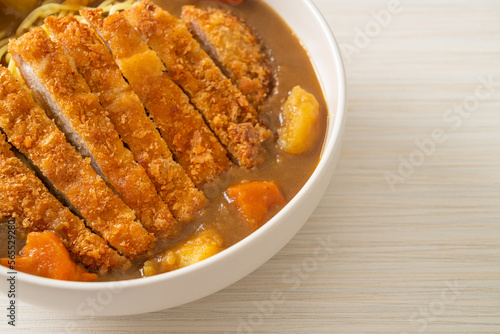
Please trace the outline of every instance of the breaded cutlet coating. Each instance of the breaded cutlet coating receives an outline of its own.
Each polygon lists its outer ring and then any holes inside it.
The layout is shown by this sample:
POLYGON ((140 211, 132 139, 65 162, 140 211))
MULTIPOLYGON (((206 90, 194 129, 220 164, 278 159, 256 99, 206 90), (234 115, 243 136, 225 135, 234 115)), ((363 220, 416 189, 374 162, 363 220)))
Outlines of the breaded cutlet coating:
POLYGON ((145 228, 159 238, 170 237, 176 233, 177 224, 168 207, 158 195, 154 185, 143 168, 135 161, 131 152, 126 149, 117 132, 100 104, 98 99, 90 90, 84 79, 75 67, 74 61, 63 47, 50 39, 42 28, 37 28, 15 40, 10 42, 9 50, 29 87, 34 91, 36 98, 47 104, 72 143, 85 155, 93 159, 94 167, 114 189, 123 200, 136 214, 145 228))
POLYGON ((210 7, 206 10, 190 5, 182 7, 182 21, 202 42, 208 49, 211 54, 223 67, 230 78, 254 107, 259 108, 263 103, 269 94, 273 84, 273 79, 268 60, 262 46, 257 40, 249 27, 237 17, 226 10, 210 7))
POLYGON ((82 10, 82 14, 102 38, 110 49, 117 64, 125 77, 148 111, 153 120, 157 125, 164 139, 179 163, 186 171, 197 187, 213 180, 232 166, 226 151, 205 123, 200 113, 190 104, 189 99, 183 92, 168 76, 164 71, 164 66, 154 51, 150 50, 137 31, 127 22, 122 13, 116 13, 102 20, 101 10, 82 10))
POLYGON ((261 144, 271 136, 271 132, 260 124, 256 110, 249 103, 245 97, 222 72, 194 38, 183 23, 151 2, 144 0, 137 5, 123 12, 128 21, 136 28, 150 47, 158 53, 172 79, 187 93, 195 107, 202 112, 211 128, 223 144, 234 157, 240 166, 251 168, 263 163, 265 150, 261 144))
POLYGON ((128 146, 134 155, 136 161, 143 167, 154 184, 159 195, 169 206, 175 217, 183 222, 190 222, 203 208, 208 203, 203 193, 195 187, 192 181, 181 166, 173 160, 172 154, 153 122, 147 115, 143 106, 138 97, 123 77, 110 52, 88 25, 81 23, 71 16, 58 18, 48 17, 45 21, 45 25, 52 36, 66 48, 75 62, 78 69, 95 95, 99 97, 102 106, 118 132, 121 138, 128 146))
POLYGON ((155 238, 145 230, 139 222, 135 221, 135 216, 133 212, 105 183, 102 179, 92 168, 90 164, 90 159, 83 159, 76 149, 67 142, 64 134, 58 129, 56 125, 34 101, 30 95, 6 68, 0 67, 0 124, 12 144, 38 167, 42 172, 52 183, 78 210, 86 220, 87 225, 95 232, 102 236, 113 247, 121 254, 130 257, 142 254, 152 249, 155 238))
POLYGON ((39 232, 47 230, 53 231, 63 240, 64 244, 75 260, 85 266, 88 270, 102 274, 106 273, 110 268, 127 270, 131 265, 130 261, 116 252, 100 237, 89 230, 85 225, 83 221, 74 215, 56 199, 30 169, 19 160, 10 149, 10 145, 6 141, 5 135, 0 134, 0 216, 4 216, 14 218, 25 232, 39 232))

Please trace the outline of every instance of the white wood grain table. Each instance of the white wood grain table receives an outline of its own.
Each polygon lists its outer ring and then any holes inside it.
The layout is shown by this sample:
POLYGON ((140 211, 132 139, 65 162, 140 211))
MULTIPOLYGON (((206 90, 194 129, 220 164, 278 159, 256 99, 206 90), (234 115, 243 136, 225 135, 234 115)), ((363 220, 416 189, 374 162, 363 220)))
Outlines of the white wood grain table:
MULTIPOLYGON (((18 326, 14 331, 7 327, 4 315, 0 319, 0 332, 59 333, 72 326, 74 333, 500 333, 500 1, 496 0, 314 0, 325 16, 346 53, 349 97, 348 122, 342 154, 336 174, 318 208, 298 235, 275 257, 251 275, 223 291, 188 305, 151 314, 123 317, 84 319, 49 311, 21 303, 18 312, 18 326), (330 255, 312 262, 314 249, 329 236, 330 255), (275 290, 283 294, 277 304, 269 303, 275 290), (394 5, 392 16, 376 15, 394 5)), ((0 301, 1 309, 5 309, 7 298, 2 294, 0 301)))

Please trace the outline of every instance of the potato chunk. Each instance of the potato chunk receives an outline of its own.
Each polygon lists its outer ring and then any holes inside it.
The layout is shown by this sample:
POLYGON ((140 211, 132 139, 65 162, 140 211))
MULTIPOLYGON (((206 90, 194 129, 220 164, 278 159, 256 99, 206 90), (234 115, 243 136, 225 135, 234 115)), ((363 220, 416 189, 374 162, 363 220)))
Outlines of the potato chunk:
POLYGON ((185 267, 201 261, 210 257, 218 253, 223 250, 223 241, 221 236, 215 231, 208 229, 198 234, 172 249, 170 249, 154 258, 145 262, 143 269, 144 276, 151 276, 185 267))
POLYGON ((282 122, 282 127, 278 129, 279 138, 278 143, 281 149, 285 152, 298 155, 306 152, 311 149, 319 138, 319 125, 320 107, 318 102, 314 96, 304 90, 299 86, 295 86, 284 104, 281 116, 282 122))

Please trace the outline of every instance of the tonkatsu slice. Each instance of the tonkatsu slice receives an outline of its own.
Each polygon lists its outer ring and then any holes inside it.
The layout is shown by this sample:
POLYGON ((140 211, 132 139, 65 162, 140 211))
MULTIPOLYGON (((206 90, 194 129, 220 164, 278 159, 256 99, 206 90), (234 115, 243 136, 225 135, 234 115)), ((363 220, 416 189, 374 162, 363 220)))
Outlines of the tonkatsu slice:
POLYGON ((138 163, 143 167, 154 184, 159 195, 169 206, 175 217, 183 222, 190 222, 206 204, 206 198, 202 192, 196 188, 191 180, 182 167, 173 160, 172 154, 153 122, 147 115, 143 105, 128 83, 124 79, 110 52, 88 25, 81 23, 71 16, 58 18, 48 17, 45 21, 45 25, 52 36, 66 48, 74 60, 78 69, 95 95, 99 97, 102 106, 118 132, 121 138, 129 147, 138 163))
POLYGON ((117 132, 100 104, 98 99, 90 90, 84 79, 75 67, 74 61, 62 46, 53 42, 42 28, 37 28, 10 42, 9 50, 28 86, 33 90, 38 101, 48 106, 52 114, 73 145, 85 156, 90 158, 96 171, 106 180, 129 207, 133 209, 145 228, 161 239, 175 234, 177 224, 167 206, 158 195, 154 185, 144 170, 135 160, 131 152, 126 149, 117 132))
POLYGON ((254 107, 259 108, 270 93, 273 83, 273 78, 268 59, 262 47, 249 27, 237 17, 226 10, 211 7, 204 9, 190 5, 182 7, 182 22, 189 28, 192 33, 198 37, 207 48, 213 57, 222 65, 225 72, 236 85, 254 107))
POLYGON ((123 12, 127 19, 138 31, 151 48, 156 51, 165 65, 170 76, 187 94, 196 108, 202 113, 213 131, 224 145, 237 161, 240 166, 253 167, 263 162, 265 150, 262 143, 271 136, 271 132, 260 124, 256 110, 252 106, 245 97, 222 72, 194 38, 183 23, 167 12, 150 2, 146 0, 123 12))
POLYGON ((227 152, 205 123, 201 114, 190 104, 189 99, 183 92, 168 76, 164 71, 165 67, 154 51, 150 50, 137 31, 127 22, 122 13, 116 13, 103 20, 100 10, 82 10, 82 14, 111 49, 114 59, 125 77, 148 111, 180 165, 184 167, 196 186, 200 186, 215 179, 223 172, 229 169, 233 165, 227 156, 227 152))
POLYGON ((67 142, 64 134, 58 129, 56 125, 34 101, 28 92, 22 87, 20 82, 6 69, 0 66, 0 127, 4 130, 10 142, 34 164, 61 194, 65 196, 86 220, 87 226, 100 235, 121 254, 130 258, 147 252, 152 248, 155 238, 146 231, 139 222, 135 221, 136 217, 133 212, 105 183, 99 175, 92 169, 89 159, 85 159, 67 142))
POLYGON ((4 135, 0 132, 0 190, 0 216, 14 218, 23 231, 29 233, 50 230, 56 233, 63 241, 66 247, 74 258, 92 272, 105 273, 110 269, 121 269, 126 270, 131 266, 130 261, 116 252, 100 237, 89 230, 85 225, 83 221, 74 215, 55 198, 29 168, 18 159, 11 150, 4 135))

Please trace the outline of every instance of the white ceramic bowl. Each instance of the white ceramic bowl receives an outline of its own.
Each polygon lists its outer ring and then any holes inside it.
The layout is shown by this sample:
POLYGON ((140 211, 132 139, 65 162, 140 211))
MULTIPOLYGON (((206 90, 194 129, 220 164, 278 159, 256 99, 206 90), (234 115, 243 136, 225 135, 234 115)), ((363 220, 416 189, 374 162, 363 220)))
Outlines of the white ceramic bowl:
MULTIPOLYGON (((124 315, 145 313, 173 307, 202 298, 226 287, 246 276, 270 259, 295 235, 308 219, 319 202, 329 183, 339 156, 345 119, 345 77, 341 56, 334 38, 326 22, 310 0, 267 0, 266 2, 279 13, 297 35, 308 52, 322 87, 329 111, 329 120, 326 139, 321 159, 316 169, 306 184, 287 206, 259 230, 230 248, 204 261, 176 271, 147 278, 117 282, 87 283, 59 281, 21 273, 16 274, 16 285, 17 298, 28 303, 51 309, 89 317, 96 316, 124 315)), ((6 280, 8 269, 0 266, 0 293, 6 294, 8 289, 6 280)))

